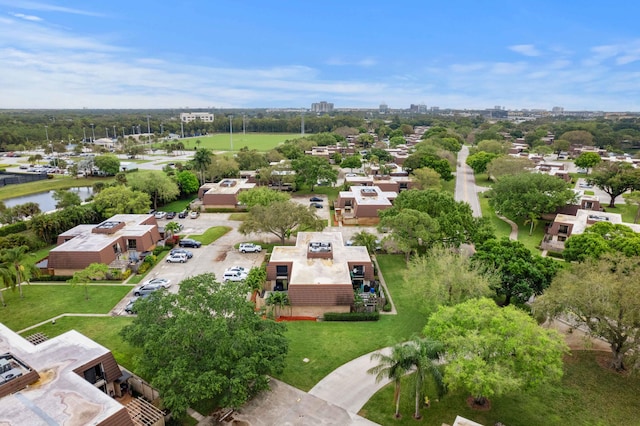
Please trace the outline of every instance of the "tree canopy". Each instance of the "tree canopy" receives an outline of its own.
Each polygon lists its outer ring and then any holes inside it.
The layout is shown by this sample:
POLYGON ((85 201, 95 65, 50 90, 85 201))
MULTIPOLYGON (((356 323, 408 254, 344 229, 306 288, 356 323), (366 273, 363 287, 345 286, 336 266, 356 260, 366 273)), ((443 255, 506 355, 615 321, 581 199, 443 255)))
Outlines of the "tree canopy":
POLYGON ((520 158, 509 156, 502 156, 494 158, 487 166, 486 170, 489 176, 494 180, 499 180, 504 176, 526 173, 530 173, 534 166, 533 162, 527 158, 520 158))
POLYGON ((533 295, 539 295, 548 287, 559 268, 558 263, 552 259, 532 254, 530 250, 520 242, 504 238, 500 239, 491 239, 476 247, 476 252, 472 258, 474 262, 481 265, 488 270, 492 270, 496 272, 500 283, 495 288, 497 294, 505 297, 504 305, 509 305, 514 297, 519 303, 524 303, 533 295))
POLYGON ((292 161, 292 166, 296 173, 295 178, 296 183, 299 187, 302 185, 309 185, 312 192, 317 182, 327 182, 333 184, 335 184, 337 180, 338 172, 334 170, 328 160, 320 157, 306 155, 292 161))
POLYGON ((104 189, 94 196, 94 206, 96 211, 106 218, 118 214, 143 214, 149 211, 151 204, 151 200, 149 194, 139 191, 135 191, 128 187, 124 186, 115 186, 104 189))
POLYGON ((266 206, 278 201, 282 202, 290 200, 289 194, 280 191, 276 191, 263 186, 261 187, 256 187, 249 190, 240 192, 237 197, 239 202, 244 204, 248 209, 257 205, 266 206))
POLYGON ((441 184, 440 175, 434 170, 425 166, 424 168, 419 168, 412 171, 413 181, 415 185, 415 189, 425 190, 429 189, 440 190, 442 185, 441 184))
POLYGON ((319 219, 315 212, 308 207, 292 201, 276 201, 266 206, 258 204, 250 208, 248 217, 240 226, 239 231, 244 234, 256 232, 264 232, 272 234, 279 238, 282 245, 284 245, 286 239, 296 230, 306 229, 313 230, 322 230, 327 222, 319 219))
POLYGON ((584 152, 574 159, 574 164, 578 167, 586 169, 588 175, 590 169, 594 167, 602 161, 600 155, 594 152, 584 152))
POLYGON ((143 172, 139 172, 136 176, 136 178, 129 182, 129 186, 132 190, 144 192, 150 196, 154 210, 158 208, 158 202, 164 204, 174 200, 179 196, 180 191, 176 182, 164 173, 160 171, 147 171, 143 172))
POLYGON ((108 175, 113 175, 117 174, 120 170, 120 160, 114 155, 101 155, 94 158, 94 162, 95 166, 99 168, 100 170, 108 175))
POLYGON ((610 197, 609 207, 615 207, 615 199, 620 195, 630 190, 640 190, 640 169, 634 169, 632 165, 624 162, 610 161, 605 161, 596 166, 587 181, 591 184, 596 186, 606 192, 610 197))
POLYGON ((591 226, 587 227, 582 234, 571 235, 565 243, 565 248, 563 251, 563 258, 568 261, 584 261, 590 258, 598 259, 606 253, 613 253, 622 254, 629 257, 636 256, 640 256, 640 234, 635 232, 627 226, 620 224, 613 224, 609 222, 597 222, 591 226))
POLYGON ((176 181, 180 189, 181 193, 187 195, 196 193, 200 187, 199 182, 197 177, 194 173, 189 170, 183 170, 176 175, 176 181))
POLYGON ((518 219, 537 218, 546 213, 552 213, 558 208, 575 201, 576 195, 563 180, 553 176, 537 173, 530 174, 520 174, 504 176, 496 182, 489 194, 491 206, 499 213, 512 219, 518 219))
POLYGON ((452 180, 453 178, 451 166, 448 160, 441 158, 434 154, 426 153, 423 151, 417 151, 409 156, 403 163, 403 168, 408 171, 411 172, 416 169, 427 167, 434 170, 446 181, 452 180))
POLYGON ((403 284, 408 290, 411 295, 410 299, 423 311, 428 314, 432 313, 441 305, 451 306, 472 298, 487 297, 492 293, 491 287, 497 280, 495 274, 476 264, 472 263, 468 257, 447 248, 439 247, 434 247, 425 256, 417 256, 412 259, 404 273, 403 284))
POLYGON ((431 315, 423 331, 425 335, 443 343, 445 350, 445 372, 444 381, 451 390, 459 389, 468 391, 481 406, 489 398, 513 392, 525 390, 559 380, 563 373, 562 357, 568 350, 564 341, 557 331, 542 328, 526 313, 512 306, 500 308, 491 299, 473 299, 451 307, 441 306, 436 313, 431 315))
POLYGON ((483 173, 487 170, 487 165, 493 160, 500 155, 483 151, 480 151, 467 157, 466 164, 470 166, 473 169, 474 173, 483 173))
POLYGON ((154 292, 149 298, 136 302, 137 316, 121 333, 125 340, 143 351, 137 360, 139 371, 151 380, 151 384, 160 391, 165 405, 180 416, 193 402, 212 398, 219 407, 239 407, 258 392, 268 388, 268 375, 278 373, 283 369, 288 348, 283 325, 267 319, 263 319, 255 312, 253 304, 246 299, 248 287, 239 284, 231 286, 218 283, 213 274, 203 274, 181 281, 177 294, 160 291, 154 292))
MULTIPOLYGON (((640 270, 640 257, 620 257, 613 255, 606 255, 599 259, 590 259, 583 263, 571 265, 559 273, 545 292, 534 304, 534 310, 551 316, 568 315, 580 325, 587 328, 590 334, 609 342, 612 352, 611 366, 618 371, 628 368, 624 357, 632 352, 637 356, 640 349, 640 281, 638 277, 640 270)), ((640 367, 637 362, 628 364, 635 368, 640 367)))

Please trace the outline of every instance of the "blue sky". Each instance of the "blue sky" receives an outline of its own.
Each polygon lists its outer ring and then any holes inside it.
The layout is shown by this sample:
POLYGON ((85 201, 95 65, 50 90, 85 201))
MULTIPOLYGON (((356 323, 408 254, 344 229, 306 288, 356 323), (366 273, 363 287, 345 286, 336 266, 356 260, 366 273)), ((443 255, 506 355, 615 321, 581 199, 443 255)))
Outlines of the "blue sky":
POLYGON ((0 0, 0 108, 194 108, 307 107, 324 99, 338 107, 373 108, 384 102, 392 108, 408 108, 412 102, 445 108, 489 108, 499 104, 509 109, 564 107, 569 110, 640 111, 640 32, 636 21, 640 13, 640 2, 605 2, 565 0, 507 1, 394 1, 326 0, 319 2, 289 0, 77 1, 34 1, 0 0))

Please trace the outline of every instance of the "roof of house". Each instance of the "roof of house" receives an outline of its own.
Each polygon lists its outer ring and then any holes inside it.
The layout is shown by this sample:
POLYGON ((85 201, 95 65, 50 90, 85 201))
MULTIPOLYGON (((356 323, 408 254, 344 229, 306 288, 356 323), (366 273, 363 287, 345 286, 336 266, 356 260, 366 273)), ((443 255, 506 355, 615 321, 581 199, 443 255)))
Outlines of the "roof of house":
POLYGON ((362 246, 345 246, 340 232, 299 232, 295 246, 274 246, 269 263, 283 263, 292 262, 289 285, 302 284, 322 284, 351 283, 351 278, 348 262, 354 262, 371 263, 366 247, 362 246), (319 243, 328 244, 332 253, 332 259, 314 258, 308 258, 307 254, 311 243, 319 243))
POLYGON ((33 344, 0 323, 0 353, 9 353, 39 373, 39 380, 15 392, 0 399, 0 424, 39 426, 70 424, 99 424, 117 414, 123 415, 124 406, 94 386, 73 370, 110 353, 109 350, 83 335, 73 330, 37 345, 33 344))
POLYGON ((244 179, 232 179, 228 178, 216 183, 208 183, 203 185, 204 190, 204 194, 210 195, 213 194, 234 194, 238 193, 241 189, 250 189, 255 187, 257 183, 251 183, 244 179))
POLYGON ((99 251, 113 244, 123 237, 139 237, 145 235, 158 225, 143 225, 153 215, 145 214, 118 214, 99 224, 87 225, 79 225, 59 235, 66 238, 68 236, 73 238, 62 244, 52 249, 51 252, 94 252, 99 251), (96 233, 92 231, 106 224, 113 224, 115 223, 124 223, 124 226, 112 233, 96 233))
POLYGON ((392 206, 391 200, 397 198, 397 193, 393 191, 382 191, 378 186, 351 186, 350 191, 342 191, 338 194, 340 198, 351 198, 355 200, 356 204, 361 205, 392 206))
POLYGON ((621 224, 630 227, 635 232, 640 232, 640 224, 623 223, 621 214, 578 209, 575 215, 562 214, 558 214, 555 219, 554 222, 565 224, 572 224, 573 226, 571 233, 573 235, 583 233, 590 223, 587 222, 605 221, 614 224, 621 224))

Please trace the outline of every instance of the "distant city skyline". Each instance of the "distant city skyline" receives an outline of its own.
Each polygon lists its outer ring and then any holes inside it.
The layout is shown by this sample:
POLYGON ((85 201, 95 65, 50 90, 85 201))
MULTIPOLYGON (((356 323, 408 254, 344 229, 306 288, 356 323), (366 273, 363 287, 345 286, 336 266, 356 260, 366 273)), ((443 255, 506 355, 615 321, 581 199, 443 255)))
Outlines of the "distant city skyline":
POLYGON ((622 7, 605 7, 597 2, 561 1, 513 2, 506 0, 479 2, 460 0, 435 4, 407 0, 393 3, 371 0, 308 2, 234 0, 175 2, 132 1, 113 0, 108 2, 0 0, 0 108, 78 109, 143 108, 306 108, 326 100, 336 108, 376 108, 383 104, 392 109, 409 109, 411 104, 446 109, 489 109, 498 104, 509 110, 562 108, 566 111, 640 111, 640 38, 635 20, 640 13, 640 4, 629 2, 622 7))

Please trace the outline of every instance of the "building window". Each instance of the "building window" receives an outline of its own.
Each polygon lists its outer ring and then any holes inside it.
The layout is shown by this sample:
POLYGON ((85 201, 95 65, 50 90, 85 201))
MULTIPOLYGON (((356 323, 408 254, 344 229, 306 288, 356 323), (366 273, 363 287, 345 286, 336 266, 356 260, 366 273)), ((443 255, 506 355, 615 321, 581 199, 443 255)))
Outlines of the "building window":
POLYGON ((134 239, 128 239, 127 242, 127 248, 130 250, 136 250, 137 246, 137 241, 134 239))
POLYGON ((286 265, 277 265, 276 268, 276 276, 279 277, 288 277, 288 266, 286 265))
POLYGON ((364 277, 365 269, 364 265, 355 265, 351 270, 351 275, 352 279, 357 278, 362 278, 364 277))
POLYGON ((563 242, 566 241, 567 237, 565 236, 558 236, 558 240, 559 242, 563 242))
POLYGON ((585 202, 584 207, 586 209, 593 209, 593 202, 585 202))
POLYGON ((284 291, 288 290, 288 280, 286 279, 276 279, 275 285, 274 287, 274 291, 284 291))
POLYGON ((83 375, 84 375, 85 380, 92 384, 95 384, 100 381, 104 379, 104 373, 103 368, 101 363, 100 363, 84 371, 83 375))
POLYGON ((560 225, 559 228, 559 233, 564 234, 568 234, 569 230, 569 226, 567 225, 560 225))

